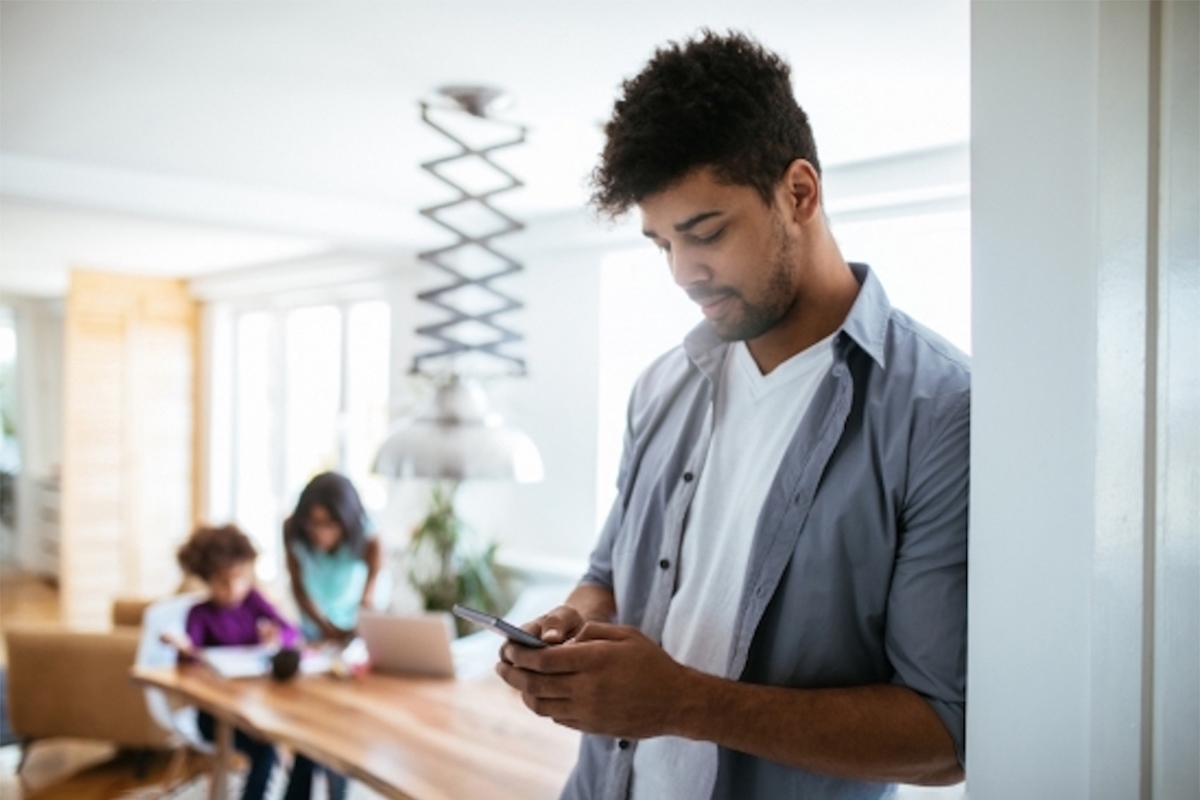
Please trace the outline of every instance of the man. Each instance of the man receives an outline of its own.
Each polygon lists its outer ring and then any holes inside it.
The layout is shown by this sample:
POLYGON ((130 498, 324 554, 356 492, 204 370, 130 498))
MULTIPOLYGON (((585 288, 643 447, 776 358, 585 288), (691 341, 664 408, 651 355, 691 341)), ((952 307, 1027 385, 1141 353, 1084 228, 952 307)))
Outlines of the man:
POLYGON ((823 215, 820 168, 807 119, 792 97, 788 65, 743 35, 704 35, 660 50, 616 102, 592 200, 610 216, 638 206, 646 236, 664 252, 674 279, 703 310, 706 320, 644 373, 632 393, 616 502, 583 579, 564 604, 526 626, 555 648, 503 647, 497 670, 533 711, 586 734, 564 798, 862 798, 883 796, 894 782, 945 784, 962 780, 964 756, 969 375, 963 354, 893 308, 869 268, 844 262, 823 215))

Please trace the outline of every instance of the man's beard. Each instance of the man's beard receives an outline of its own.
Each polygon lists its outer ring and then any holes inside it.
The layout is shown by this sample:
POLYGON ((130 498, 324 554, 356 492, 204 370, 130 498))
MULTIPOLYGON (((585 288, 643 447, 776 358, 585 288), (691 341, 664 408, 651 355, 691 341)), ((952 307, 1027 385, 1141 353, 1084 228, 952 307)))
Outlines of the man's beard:
POLYGON ((750 303, 738 292, 730 293, 740 308, 741 314, 730 314, 725 318, 708 320, 720 338, 726 341, 746 341, 755 339, 772 329, 782 320, 795 301, 792 273, 793 247, 781 224, 777 222, 774 228, 776 243, 775 253, 769 266, 769 273, 765 296, 761 302, 750 303))

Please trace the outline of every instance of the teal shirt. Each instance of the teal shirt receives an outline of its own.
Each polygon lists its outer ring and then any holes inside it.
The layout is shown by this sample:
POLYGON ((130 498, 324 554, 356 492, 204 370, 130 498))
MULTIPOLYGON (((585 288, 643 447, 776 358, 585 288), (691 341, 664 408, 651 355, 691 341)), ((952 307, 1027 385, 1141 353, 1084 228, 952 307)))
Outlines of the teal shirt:
MULTIPOLYGON (((293 544, 290 549, 299 563, 302 583, 310 599, 332 624, 340 628, 349 629, 355 626, 369 571, 366 561, 344 543, 331 552, 323 552, 308 548, 300 544, 293 544)), ((321 632, 313 620, 301 612, 302 631, 307 639, 320 638, 321 632)), ((375 606, 381 608, 386 605, 386 598, 380 598, 381 592, 385 592, 387 580, 376 580, 375 606)), ((367 532, 368 539, 374 534, 367 532)))

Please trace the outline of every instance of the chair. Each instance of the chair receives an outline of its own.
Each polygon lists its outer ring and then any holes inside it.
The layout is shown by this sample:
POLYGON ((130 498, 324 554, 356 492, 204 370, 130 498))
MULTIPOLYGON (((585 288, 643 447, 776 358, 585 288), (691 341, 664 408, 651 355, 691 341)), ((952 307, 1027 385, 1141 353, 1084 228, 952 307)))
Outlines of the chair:
POLYGON ((103 741, 138 753, 170 748, 170 738, 148 713, 141 691, 129 680, 139 641, 139 631, 131 627, 117 627, 110 631, 79 631, 52 624, 20 624, 8 626, 4 632, 8 655, 7 691, 10 726, 21 743, 20 774, 33 743, 57 737, 103 741))
MULTIPOLYGON (((141 634, 135 658, 136 666, 145 668, 170 667, 176 664, 178 655, 176 649, 162 640, 164 633, 184 638, 187 615, 193 605, 203 599, 204 593, 191 593, 167 597, 149 604, 143 612, 141 634)), ((162 690, 150 687, 144 689, 145 704, 151 718, 170 735, 174 751, 164 782, 163 792, 170 791, 181 776, 189 750, 215 756, 216 748, 202 737, 197 726, 197 710, 190 706, 179 706, 162 690)))

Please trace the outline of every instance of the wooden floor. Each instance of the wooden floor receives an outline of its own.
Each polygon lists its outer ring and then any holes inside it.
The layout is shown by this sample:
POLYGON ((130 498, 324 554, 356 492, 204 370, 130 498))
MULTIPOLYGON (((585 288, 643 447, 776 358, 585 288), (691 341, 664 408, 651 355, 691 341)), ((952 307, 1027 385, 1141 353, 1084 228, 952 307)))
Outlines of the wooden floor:
POLYGON ((9 785, 5 799, 10 795, 16 800, 122 800, 154 796, 169 785, 177 787, 207 772, 208 763, 202 756, 192 754, 185 763, 176 764, 172 775, 171 754, 157 753, 147 761, 139 761, 138 756, 101 745, 59 742, 45 744, 35 748, 23 773, 23 781, 15 781, 9 785))
MULTIPOLYGON (((161 754, 139 767, 133 754, 120 753, 111 745, 71 740, 54 740, 37 744, 31 750, 20 779, 14 774, 19 756, 15 745, 0 751, 0 800, 109 800, 136 796, 139 788, 160 784, 166 778, 170 754, 161 754)), ((59 601, 56 586, 40 577, 26 573, 2 571, 0 575, 0 628, 14 622, 54 623, 59 619, 59 601)), ((197 758, 182 766, 187 774, 197 774, 204 768, 204 762, 197 758)), ((0 665, 6 664, 6 653, 0 636, 0 665)))

